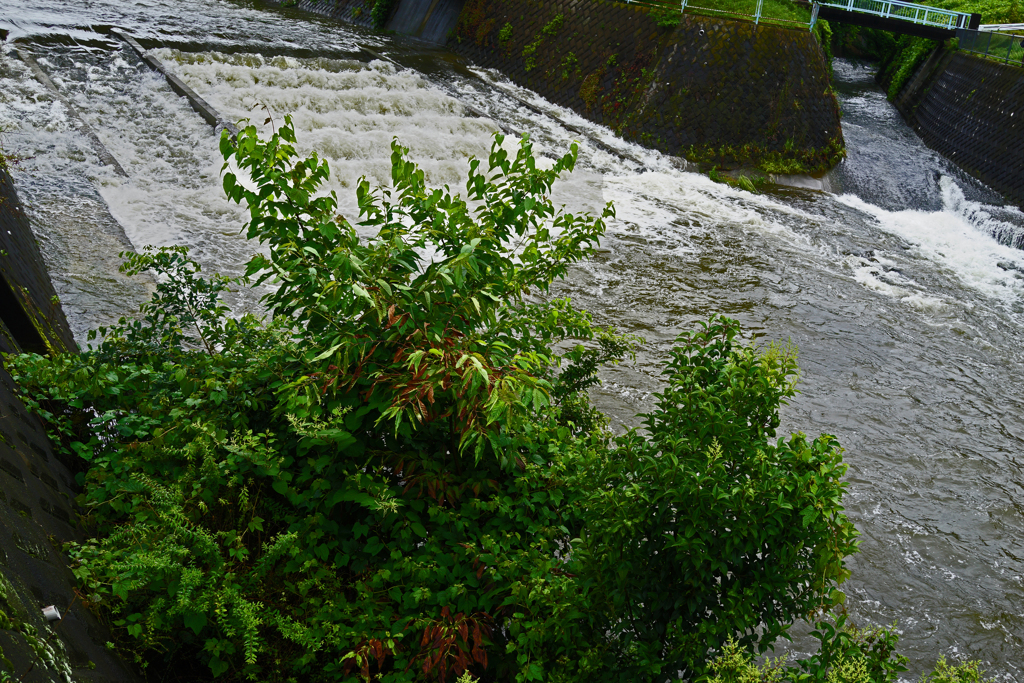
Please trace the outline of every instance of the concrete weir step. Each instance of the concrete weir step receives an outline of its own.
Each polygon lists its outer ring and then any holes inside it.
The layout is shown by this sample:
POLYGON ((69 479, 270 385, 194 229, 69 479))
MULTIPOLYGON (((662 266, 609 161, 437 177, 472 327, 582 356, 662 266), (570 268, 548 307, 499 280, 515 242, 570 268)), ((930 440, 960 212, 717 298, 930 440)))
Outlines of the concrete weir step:
POLYGON ((71 104, 58 90, 52 81, 28 51, 22 45, 16 45, 16 49, 21 60, 29 67, 36 79, 46 87, 64 106, 68 112, 70 117, 78 121, 81 132, 88 137, 92 146, 97 153, 103 165, 111 166, 115 172, 124 177, 129 177, 119 163, 105 147, 93 129, 83 120, 78 112, 71 104))
POLYGON ((179 78, 166 68, 160 60, 150 54, 128 33, 119 29, 111 29, 110 33, 127 43, 149 67, 163 75, 172 89, 179 95, 185 97, 193 109, 205 120, 217 129, 227 129, 232 136, 237 136, 238 130, 236 126, 227 120, 215 109, 179 78))

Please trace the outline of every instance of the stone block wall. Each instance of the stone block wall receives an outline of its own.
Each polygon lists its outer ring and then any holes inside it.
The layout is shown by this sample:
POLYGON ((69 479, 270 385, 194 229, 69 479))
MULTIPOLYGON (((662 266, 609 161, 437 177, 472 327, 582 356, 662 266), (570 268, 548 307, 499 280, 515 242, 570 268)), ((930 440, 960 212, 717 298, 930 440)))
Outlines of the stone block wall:
POLYGON ((371 14, 374 4, 374 0, 299 0, 297 7, 302 10, 339 20, 370 29, 374 28, 371 14))
POLYGON ((659 150, 697 160, 717 161, 797 160, 813 170, 824 170, 837 162, 843 148, 838 105, 830 86, 829 66, 814 36, 806 29, 789 29, 687 14, 677 26, 662 27, 656 10, 601 0, 468 0, 446 47, 481 66, 493 68, 556 103, 565 106, 629 139, 659 150))
POLYGON ((896 99, 896 106, 907 121, 928 145, 954 162, 961 168, 1018 204, 1024 207, 1024 69, 960 52, 935 55, 924 63, 896 99))

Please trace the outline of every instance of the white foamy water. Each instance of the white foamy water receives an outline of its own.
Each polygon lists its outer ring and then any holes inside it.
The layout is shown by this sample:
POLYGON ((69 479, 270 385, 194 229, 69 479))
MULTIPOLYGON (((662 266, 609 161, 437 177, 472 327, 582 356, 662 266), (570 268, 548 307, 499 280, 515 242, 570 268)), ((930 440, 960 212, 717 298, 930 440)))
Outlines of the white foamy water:
MULTIPOLYGON (((1024 282, 1016 276, 1014 268, 1024 269, 1024 257, 1020 250, 1000 243, 993 235, 995 221, 978 203, 965 200, 962 191, 951 178, 943 177, 940 181, 944 208, 939 211, 923 211, 915 210, 889 211, 873 205, 854 195, 841 195, 837 200, 872 217, 882 229, 905 240, 911 245, 910 253, 933 262, 963 285, 1006 305, 1018 304, 1024 289, 1024 282)), ((868 265, 858 269, 858 281, 896 297, 907 297, 911 291, 893 282, 887 284, 877 277, 879 269, 868 265)), ((897 266, 895 262, 879 263, 880 269, 897 266)))
POLYGON ((397 139, 424 171, 428 183, 437 186, 449 184, 458 192, 464 182, 470 157, 486 158, 496 126, 491 120, 468 117, 462 105, 412 70, 399 70, 390 63, 378 60, 369 64, 347 61, 278 57, 266 60, 258 55, 193 54, 161 49, 155 54, 230 120, 250 119, 268 133, 273 126, 263 124, 269 112, 279 126, 287 113, 295 124, 299 154, 315 151, 330 164, 331 178, 323 189, 337 192, 341 214, 356 218, 355 186, 363 175, 374 185, 390 185, 392 141, 397 139))

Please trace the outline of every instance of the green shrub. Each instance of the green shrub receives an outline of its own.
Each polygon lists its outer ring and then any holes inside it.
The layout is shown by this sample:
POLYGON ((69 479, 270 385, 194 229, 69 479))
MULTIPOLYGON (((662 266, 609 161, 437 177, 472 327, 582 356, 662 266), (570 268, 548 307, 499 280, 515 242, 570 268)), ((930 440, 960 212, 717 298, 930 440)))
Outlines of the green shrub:
MULTIPOLYGON (((710 672, 700 683, 896 683, 907 659, 894 651, 898 638, 894 626, 859 629, 847 623, 845 613, 837 617, 817 622, 818 629, 811 634, 819 640, 819 651, 807 660, 799 660, 793 667, 785 656, 774 660, 767 659, 760 667, 754 662, 749 652, 742 650, 734 640, 729 639, 709 665, 710 672)), ((920 677, 919 683, 980 683, 984 673, 976 660, 949 667, 944 657, 940 656, 933 671, 920 677)))
POLYGON ((498 37, 499 44, 503 45, 508 43, 511 39, 513 35, 513 27, 511 23, 507 23, 499 30, 498 37))
POLYGON ((651 17, 660 28, 674 28, 678 26, 682 19, 682 14, 677 7, 661 7, 651 11, 651 17))
POLYGON ((546 38, 553 37, 560 31, 564 21, 564 15, 558 14, 540 30, 532 42, 524 47, 522 53, 525 62, 524 69, 528 72, 536 68, 537 62, 537 51, 543 45, 546 38))
POLYGON ((371 11, 371 17, 374 27, 378 29, 384 29, 397 0, 375 0, 374 4, 371 11))
POLYGON ((497 135, 485 166, 473 159, 465 197, 426 186, 423 174, 395 142, 390 189, 358 184, 359 229, 336 214, 336 197, 316 194, 329 169, 316 155, 298 160, 288 119, 269 141, 249 126, 221 149, 247 181, 228 171, 223 184, 230 199, 248 206, 247 234, 266 248, 248 264, 247 277, 276 286, 264 299, 272 318, 232 317, 219 296, 246 282, 204 276, 182 247, 129 255, 124 270, 157 274, 157 290, 138 318, 98 332, 99 346, 78 356, 8 358, 28 404, 48 421, 61 448, 82 461, 83 504, 92 538, 66 546, 87 602, 110 620, 120 646, 176 680, 430 681, 469 676, 485 681, 648 680, 679 671, 701 674, 712 651, 734 638, 743 647, 767 648, 799 615, 837 603, 856 533, 842 512, 842 452, 832 437, 775 439, 779 406, 795 392, 795 355, 791 347, 738 345, 738 323, 719 317, 680 337, 665 370, 666 387, 640 430, 614 438, 586 397, 602 366, 633 355, 640 339, 598 328, 567 300, 531 301, 574 263, 592 255, 613 208, 594 218, 557 212, 548 198, 554 180, 575 166, 576 146, 547 170, 537 168, 528 139, 511 155, 497 135))

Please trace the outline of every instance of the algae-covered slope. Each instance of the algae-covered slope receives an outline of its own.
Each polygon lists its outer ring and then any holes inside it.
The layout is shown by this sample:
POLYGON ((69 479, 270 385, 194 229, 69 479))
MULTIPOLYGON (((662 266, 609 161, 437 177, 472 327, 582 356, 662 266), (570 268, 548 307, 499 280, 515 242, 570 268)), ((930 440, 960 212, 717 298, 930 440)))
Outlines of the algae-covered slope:
POLYGON ((837 104, 830 86, 828 61, 815 36, 806 28, 790 29, 688 14, 668 22, 654 9, 600 1, 580 5, 566 1, 469 0, 447 47, 483 66, 498 69, 523 86, 598 123, 608 125, 625 138, 670 154, 708 163, 750 163, 772 172, 822 172, 839 161, 844 151, 837 104))

